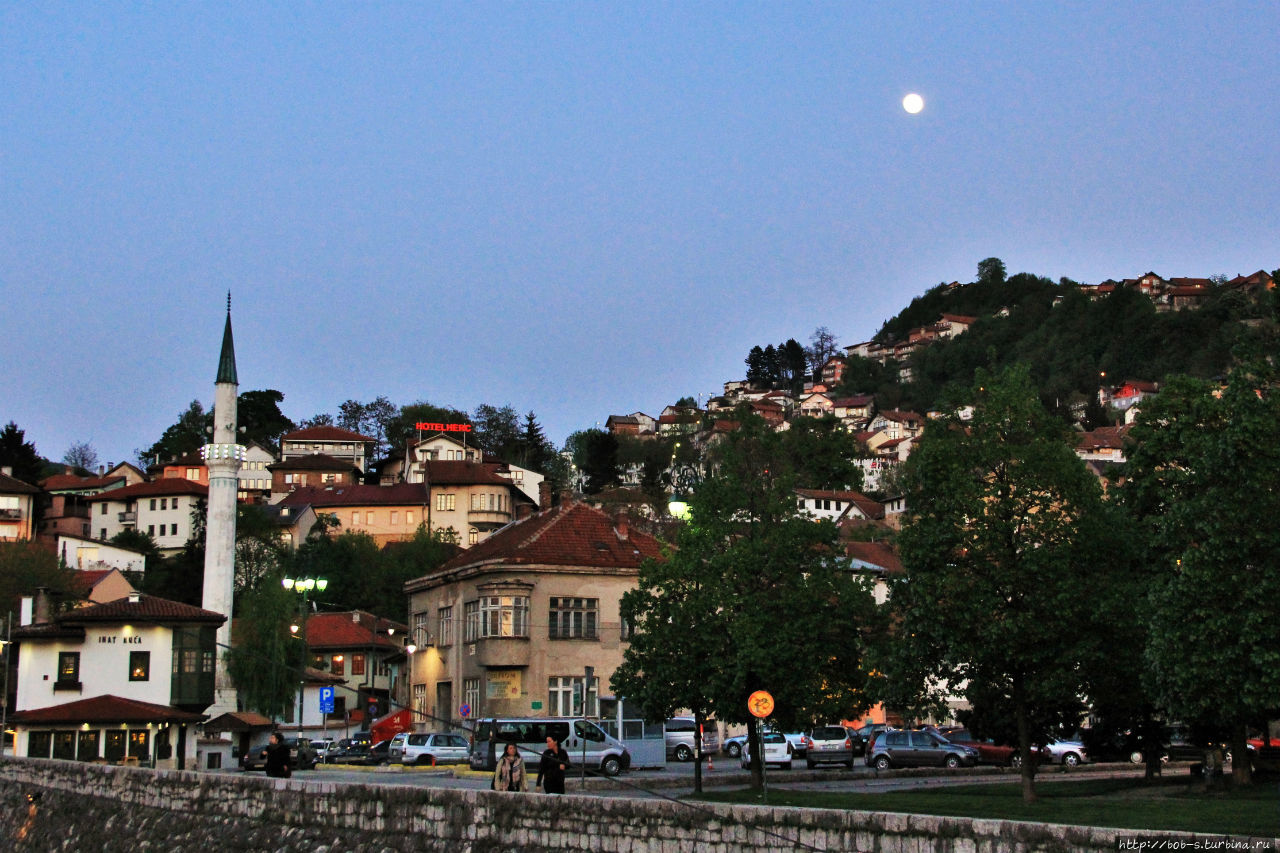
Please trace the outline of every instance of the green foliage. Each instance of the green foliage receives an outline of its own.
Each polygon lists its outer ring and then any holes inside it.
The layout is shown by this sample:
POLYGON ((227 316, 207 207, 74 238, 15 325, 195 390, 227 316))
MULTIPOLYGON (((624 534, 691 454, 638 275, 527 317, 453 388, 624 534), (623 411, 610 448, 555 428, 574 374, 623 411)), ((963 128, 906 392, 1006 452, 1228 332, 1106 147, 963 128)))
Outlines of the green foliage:
POLYGON ((50 551, 31 540, 0 540, 0 611, 19 612, 21 597, 34 595, 38 588, 47 588, 54 607, 70 607, 84 592, 76 583, 76 573, 64 565, 50 551))
POLYGON ((611 684, 615 692, 639 703, 651 719, 658 720, 680 708, 714 714, 724 722, 750 721, 745 699, 756 689, 768 689, 777 699, 776 722, 785 727, 857 716, 865 709, 862 633, 876 623, 875 608, 869 590, 844 569, 835 526, 799 516, 794 495, 795 474, 779 436, 756 417, 747 417, 717 450, 711 472, 690 499, 690 521, 680 529, 675 548, 663 561, 646 561, 637 588, 623 596, 622 613, 634 628, 633 639, 611 684))
POLYGON ((13 477, 31 485, 38 485, 44 474, 44 463, 37 453, 34 443, 25 441, 25 431, 19 428, 15 421, 9 421, 0 432, 0 466, 12 467, 13 477))
POLYGON ((796 485, 804 488, 824 490, 862 490, 863 472, 858 462, 864 451, 851 433, 832 415, 820 419, 800 417, 791 421, 790 429, 782 433, 781 449, 795 477, 796 485))
POLYGON ((1154 578, 1149 603, 1150 639, 1147 649, 1148 682, 1160 704, 1184 722, 1219 722, 1243 731, 1245 725, 1280 715, 1280 541, 1274 520, 1280 504, 1275 484, 1280 477, 1280 398, 1276 397, 1276 369, 1263 361, 1233 368, 1225 389, 1189 378, 1174 379, 1144 411, 1132 433, 1136 445, 1129 457, 1122 496, 1138 528, 1154 578))
POLYGON ((297 611, 296 594, 284 589, 278 581, 274 583, 264 583, 242 595, 238 605, 239 612, 232 647, 227 653, 228 671, 246 708, 273 718, 284 716, 295 700, 304 662, 302 641, 290 633, 289 626, 297 611))
POLYGON ((402 407, 399 411, 386 425, 386 438, 390 446, 401 450, 410 442, 415 441, 419 438, 416 423, 471 423, 471 418, 464 412, 448 407, 442 407, 423 401, 419 401, 402 407))
POLYGON ((571 453, 573 463, 584 479, 582 487, 585 493, 594 494, 619 483, 621 479, 618 438, 609 432, 601 429, 591 429, 576 432, 570 435, 566 442, 566 449, 571 453))
POLYGON ((240 394, 237 403, 237 424, 244 429, 241 436, 242 443, 255 442, 275 453, 280 450, 280 437, 296 428, 294 422, 285 416, 279 408, 284 399, 284 394, 274 389, 248 391, 240 394))
MULTIPOLYGON (((1120 530, 1104 502, 1098 484, 1066 442, 1065 427, 1040 406, 1025 365, 992 374, 981 370, 971 396, 975 409, 970 422, 952 416, 928 422, 924 439, 906 463, 908 517, 897 540, 906 572, 891 581, 891 606, 900 625, 886 660, 892 692, 885 697, 907 707, 921 707, 948 683, 993 717, 1007 716, 1015 720, 1023 753, 1067 713, 1081 713, 1087 683, 1083 674, 1103 657, 1096 643, 1090 592, 1107 584, 1107 556, 1120 530)), ((1023 777, 1028 798, 1034 798, 1029 760, 1023 777)))
POLYGON ((213 412, 206 412, 200 400, 193 400, 185 411, 180 413, 176 422, 167 428, 159 439, 145 450, 136 451, 140 466, 145 469, 158 462, 164 462, 197 451, 209 441, 206 429, 212 426, 213 412))

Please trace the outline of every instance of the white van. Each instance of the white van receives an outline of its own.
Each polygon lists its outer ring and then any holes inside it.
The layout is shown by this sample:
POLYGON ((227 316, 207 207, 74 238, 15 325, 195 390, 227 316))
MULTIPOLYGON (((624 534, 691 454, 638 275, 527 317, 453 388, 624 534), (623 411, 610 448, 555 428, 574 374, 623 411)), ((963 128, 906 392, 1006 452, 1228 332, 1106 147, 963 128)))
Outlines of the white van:
POLYGON ((587 767, 598 767, 605 775, 614 776, 630 767, 631 756, 625 745, 602 730, 595 722, 582 718, 561 718, 529 717, 525 718, 489 718, 477 720, 473 732, 469 764, 474 770, 493 770, 507 743, 515 743, 531 773, 535 772, 542 753, 546 748, 546 737, 555 737, 568 754, 573 765, 585 760, 587 767))

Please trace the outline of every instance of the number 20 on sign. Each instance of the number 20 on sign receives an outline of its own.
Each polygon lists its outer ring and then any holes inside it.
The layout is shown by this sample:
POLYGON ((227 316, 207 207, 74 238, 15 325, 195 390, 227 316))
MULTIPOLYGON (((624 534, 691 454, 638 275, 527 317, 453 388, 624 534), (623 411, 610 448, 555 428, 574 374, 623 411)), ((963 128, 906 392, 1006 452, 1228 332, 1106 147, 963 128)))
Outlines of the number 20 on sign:
POLYGON ((774 709, 774 700, 771 694, 763 690, 759 690, 751 694, 748 699, 748 710, 754 716, 762 719, 768 717, 774 709))

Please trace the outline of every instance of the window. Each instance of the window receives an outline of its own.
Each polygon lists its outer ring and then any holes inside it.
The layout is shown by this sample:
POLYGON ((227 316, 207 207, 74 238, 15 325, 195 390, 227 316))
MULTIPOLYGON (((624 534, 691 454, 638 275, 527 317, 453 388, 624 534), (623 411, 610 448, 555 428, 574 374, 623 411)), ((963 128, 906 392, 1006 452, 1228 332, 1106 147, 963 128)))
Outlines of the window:
POLYGON ((436 511, 453 511, 456 507, 456 494, 437 493, 436 498, 436 511))
POLYGON ((333 473, 323 473, 321 480, 323 484, 331 484, 337 482, 337 475, 333 473))
POLYGON ((174 536, 178 535, 178 527, 177 523, 170 524, 170 535, 174 536))
POLYGON ((345 659, 343 655, 339 654, 337 655, 333 655, 331 659, 331 673, 337 676, 341 676, 345 674, 345 659))
POLYGON ((369 511, 367 514, 367 524, 372 527, 375 523, 375 515, 373 511, 369 511))
POLYGON ((416 683, 412 685, 412 709, 416 716, 424 716, 427 714, 426 701, 426 685, 422 683, 416 683))
POLYGON ((60 688, 69 689, 80 689, 79 671, 80 657, 80 652, 60 652, 58 656, 57 680, 54 686, 55 691, 60 688))
POLYGON ((360 522, 360 512, 354 512, 352 516, 352 527, 359 526, 360 522))
POLYGON ((464 641, 469 643, 476 641, 479 637, 479 601, 471 601, 464 604, 464 641))
POLYGON ((549 637, 553 639, 561 638, 597 639, 598 599, 551 597, 550 602, 549 627, 549 637))
POLYGON ((397 525, 399 520, 397 511, 390 511, 390 525, 394 526, 397 525))
POLYGON ((147 531, 148 535, 154 537, 155 535, 155 525, 148 525, 148 529, 147 531))
POLYGON ((411 526, 415 525, 415 517, 413 511, 406 511, 405 515, 405 519, 406 525, 411 526))
POLYGON ((468 534, 468 545, 474 545, 478 543, 479 532, 477 528, 470 528, 468 534))
POLYGON ((467 629, 469 640, 490 637, 528 637, 528 596, 486 596, 475 602, 468 602, 467 607, 468 624, 467 629))
POLYGON ((625 641, 631 641, 633 634, 633 629, 629 620, 624 617, 620 619, 620 640, 625 641))
POLYGON ((200 479, 200 470, 197 468, 187 468, 187 474, 186 479, 190 480, 195 481, 200 479))
POLYGON ((361 653, 351 655, 351 676, 361 676, 365 675, 365 655, 361 653))
POLYGON ((438 610, 438 629, 437 644, 440 646, 446 646, 451 645, 452 639, 452 623, 453 619, 452 606, 440 607, 438 610))
POLYGON ((554 676, 549 678, 548 695, 548 716, 599 716, 598 689, 599 679, 594 677, 588 689, 586 707, 584 711, 582 697, 582 690, 585 679, 581 676, 554 676))
POLYGON ((162 498, 160 502, 160 508, 162 511, 168 509, 168 501, 166 498, 162 498))
POLYGON ((131 651, 129 658, 129 681, 149 681, 150 657, 150 651, 131 651))
POLYGON ((108 507, 106 501, 99 505, 101 508, 100 515, 106 515, 108 511, 108 507))
POLYGON ((157 508, 157 503, 156 499, 150 499, 149 504, 149 509, 154 512, 157 508))
POLYGON ((480 682, 480 678, 466 678, 463 682, 464 703, 470 706, 472 717, 479 717, 480 682))

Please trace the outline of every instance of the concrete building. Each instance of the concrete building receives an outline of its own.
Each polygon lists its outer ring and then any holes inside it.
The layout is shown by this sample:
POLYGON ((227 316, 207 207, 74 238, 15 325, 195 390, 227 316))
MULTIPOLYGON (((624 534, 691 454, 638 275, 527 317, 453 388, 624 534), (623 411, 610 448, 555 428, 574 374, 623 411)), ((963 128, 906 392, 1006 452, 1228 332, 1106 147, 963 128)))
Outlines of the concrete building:
POLYGON ((192 510, 208 499, 209 488, 201 484, 174 478, 141 483, 100 493, 83 499, 89 510, 91 536, 105 542, 124 530, 135 530, 149 534, 164 555, 180 552, 193 533, 192 510))
POLYGON ((28 540, 35 537, 34 515, 36 496, 41 492, 38 488, 11 476, 12 472, 8 467, 0 470, 0 540, 28 540))
POLYGON ((613 716, 616 707, 600 691, 620 664, 629 633, 618 612, 622 594, 635 587, 641 561, 660 557, 659 541, 632 528, 625 516, 611 516, 579 503, 566 503, 509 525, 429 574, 408 583, 412 629, 410 639, 419 651, 411 657, 411 703, 416 719, 441 723, 459 718, 459 707, 466 704, 471 717, 501 714, 547 716, 582 713, 613 716), (595 680, 586 685, 585 670, 594 667, 595 680))

